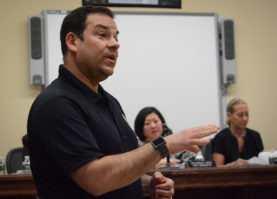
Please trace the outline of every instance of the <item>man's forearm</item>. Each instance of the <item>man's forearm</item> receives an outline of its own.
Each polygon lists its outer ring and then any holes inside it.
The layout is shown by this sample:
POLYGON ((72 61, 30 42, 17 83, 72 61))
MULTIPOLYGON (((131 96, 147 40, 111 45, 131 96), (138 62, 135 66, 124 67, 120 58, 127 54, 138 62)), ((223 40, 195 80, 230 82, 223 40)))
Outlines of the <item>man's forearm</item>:
POLYGON ((159 151, 154 149, 151 144, 147 144, 137 149, 132 151, 117 155, 106 156, 100 159, 94 160, 85 165, 76 171, 71 174, 72 178, 83 188, 90 193, 94 195, 100 195, 110 191, 118 189, 128 185, 137 180, 142 176, 148 171, 153 168, 157 162, 161 159, 161 155, 159 151))

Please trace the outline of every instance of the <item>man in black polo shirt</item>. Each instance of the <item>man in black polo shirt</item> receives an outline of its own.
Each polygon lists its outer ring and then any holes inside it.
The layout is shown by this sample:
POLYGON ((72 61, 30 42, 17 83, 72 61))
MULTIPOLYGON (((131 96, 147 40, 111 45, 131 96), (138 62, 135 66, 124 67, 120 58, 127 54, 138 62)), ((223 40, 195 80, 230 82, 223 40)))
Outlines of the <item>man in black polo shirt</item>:
POLYGON ((29 150, 31 161, 31 168, 39 196, 43 199, 57 198, 76 199, 98 198, 113 199, 129 199, 142 198, 143 191, 147 191, 155 198, 172 198, 174 191, 174 182, 170 179, 163 176, 160 172, 156 172, 152 177, 145 175, 162 157, 187 149, 195 152, 199 150, 198 145, 208 144, 208 140, 201 140, 202 137, 215 133, 219 128, 214 125, 205 126, 181 131, 165 138, 161 137, 142 147, 138 148, 136 136, 126 121, 123 110, 117 100, 103 89, 99 83, 112 75, 118 55, 119 44, 117 39, 118 33, 117 27, 113 19, 113 14, 109 9, 101 7, 84 6, 74 10, 67 15, 63 22, 60 34, 64 63, 59 69, 59 77, 40 94, 32 105, 29 115, 28 125, 29 150))

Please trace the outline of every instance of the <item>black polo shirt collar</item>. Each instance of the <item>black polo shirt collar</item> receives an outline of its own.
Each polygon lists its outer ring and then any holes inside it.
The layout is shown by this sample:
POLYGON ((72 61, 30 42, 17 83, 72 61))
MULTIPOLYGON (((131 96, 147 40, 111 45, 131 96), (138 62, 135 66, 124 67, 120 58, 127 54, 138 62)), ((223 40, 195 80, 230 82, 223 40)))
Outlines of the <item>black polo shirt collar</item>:
POLYGON ((59 68, 59 76, 58 78, 67 82, 73 86, 77 88, 86 96, 89 96, 91 101, 91 102, 95 103, 100 102, 105 102, 112 101, 111 98, 99 83, 98 93, 99 92, 98 94, 73 75, 73 74, 64 67, 64 65, 60 65, 59 68))

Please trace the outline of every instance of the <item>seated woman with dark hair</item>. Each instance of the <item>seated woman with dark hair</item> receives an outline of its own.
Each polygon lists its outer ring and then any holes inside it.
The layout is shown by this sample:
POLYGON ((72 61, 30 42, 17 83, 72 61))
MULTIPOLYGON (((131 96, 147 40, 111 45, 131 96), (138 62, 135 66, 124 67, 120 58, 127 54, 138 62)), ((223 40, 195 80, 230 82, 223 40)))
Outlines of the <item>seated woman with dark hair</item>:
MULTIPOLYGON (((167 136, 171 131, 170 129, 166 127, 166 123, 164 118, 160 112, 159 110, 154 107, 146 107, 139 111, 139 112, 135 120, 135 132, 139 138, 140 144, 141 145, 148 143, 157 138, 161 136, 167 136)), ((180 162, 180 159, 184 158, 186 154, 191 156, 192 152, 186 151, 189 153, 182 153, 171 156, 170 160, 170 164, 175 164, 180 162)), ((164 158, 154 167, 156 168, 168 165, 167 164, 167 160, 168 159, 164 158)))
POLYGON ((222 130, 215 136, 212 143, 213 159, 217 167, 218 166, 243 166, 248 165, 248 159, 258 155, 264 148, 260 134, 258 132, 248 128, 247 127, 249 116, 248 107, 245 101, 239 98, 235 98, 230 101, 227 107, 227 123, 229 127, 222 130))

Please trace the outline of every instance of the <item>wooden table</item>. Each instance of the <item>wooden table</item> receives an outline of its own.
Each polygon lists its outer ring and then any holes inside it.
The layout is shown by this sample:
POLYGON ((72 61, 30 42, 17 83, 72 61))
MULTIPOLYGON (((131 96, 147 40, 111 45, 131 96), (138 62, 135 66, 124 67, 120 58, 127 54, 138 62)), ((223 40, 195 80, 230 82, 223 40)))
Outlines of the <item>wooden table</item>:
POLYGON ((214 167, 210 168, 190 168, 179 170, 164 169, 160 170, 164 175, 174 180, 175 182, 175 192, 174 199, 184 198, 188 199, 190 198, 197 199, 210 198, 215 199, 220 198, 229 199, 238 199, 242 198, 253 199, 266 199, 277 198, 277 165, 271 165, 269 166, 251 166, 247 167, 225 168, 218 168, 214 167))
POLYGON ((37 194, 37 192, 34 184, 32 175, 28 174, 10 174, 8 175, 0 175, 0 198, 23 198, 21 199, 27 198, 31 198, 31 196, 37 194))
MULTIPOLYGON (((175 170, 164 169, 160 170, 165 176, 172 178, 175 182, 175 192, 174 199, 184 198, 187 199, 191 198, 195 199, 210 198, 215 199, 219 198, 236 199, 244 198, 251 199, 260 199, 277 198, 277 166, 274 165, 270 166, 257 166, 234 168, 204 168, 199 169, 195 168, 175 170)), ((34 185, 32 175, 2 175, 0 178, 0 198, 26 198, 37 193, 34 185)))

